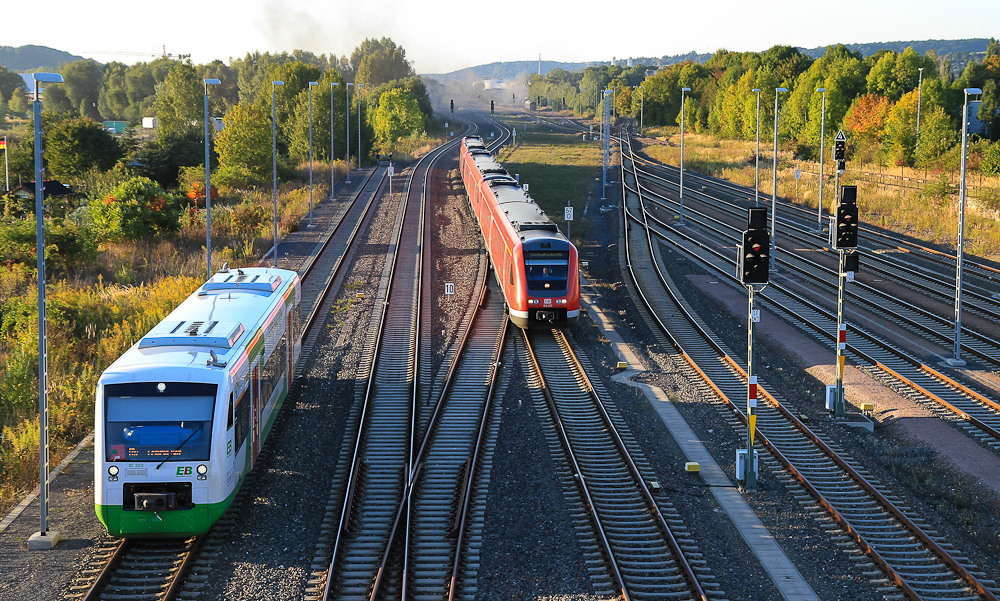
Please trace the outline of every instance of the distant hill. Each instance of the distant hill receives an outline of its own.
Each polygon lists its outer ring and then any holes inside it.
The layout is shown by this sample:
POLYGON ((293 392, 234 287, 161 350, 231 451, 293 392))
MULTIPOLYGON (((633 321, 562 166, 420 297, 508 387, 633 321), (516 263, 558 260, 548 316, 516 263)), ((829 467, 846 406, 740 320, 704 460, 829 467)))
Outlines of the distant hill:
MULTIPOLYGON (((928 50, 933 50, 941 57, 947 59, 950 63, 952 73, 957 75, 961 73, 970 60, 982 61, 989 40, 985 38, 955 40, 928 40, 879 42, 859 44, 844 44, 847 48, 859 52, 866 57, 874 54, 883 49, 888 49, 899 53, 904 51, 907 47, 911 47, 919 54, 924 55, 928 50)), ((822 57, 826 51, 826 46, 807 49, 799 48, 801 52, 814 58, 822 57)))
MULTIPOLYGON (((421 76, 443 83, 450 81, 505 80, 516 80, 521 74, 536 74, 539 70, 539 61, 530 61, 498 62, 466 68, 445 74, 426 74, 421 76)), ((553 69, 560 68, 569 71, 581 70, 591 63, 567 63, 542 60, 541 65, 541 72, 543 76, 553 69)))
MULTIPOLYGON (((845 44, 849 49, 860 52, 865 58, 885 49, 902 52, 909 46, 921 55, 932 49, 950 62, 952 74, 959 75, 970 60, 982 60, 988 43, 986 38, 956 40, 926 40, 878 42, 859 44, 845 44)), ((495 79, 516 80, 522 74, 533 74, 538 72, 538 61, 517 61, 513 62, 499 62, 467 68, 445 74, 429 74, 423 76, 444 83, 451 81, 470 81, 495 79)), ((633 65, 642 64, 652 67, 664 67, 690 60, 699 63, 704 63, 712 57, 711 53, 701 54, 694 52, 656 57, 634 57, 618 59, 617 63, 623 66, 628 59, 633 65)), ((550 61, 541 61, 541 71, 543 75, 555 68, 577 71, 591 65, 606 65, 610 62, 569 63, 550 61)), ((814 58, 824 56, 827 46, 811 48, 798 48, 802 53, 814 58)))
POLYGON ((13 72, 25 72, 38 70, 42 68, 53 68, 65 62, 71 62, 84 59, 82 57, 59 50, 43 46, 27 45, 21 47, 0 46, 0 64, 13 72))

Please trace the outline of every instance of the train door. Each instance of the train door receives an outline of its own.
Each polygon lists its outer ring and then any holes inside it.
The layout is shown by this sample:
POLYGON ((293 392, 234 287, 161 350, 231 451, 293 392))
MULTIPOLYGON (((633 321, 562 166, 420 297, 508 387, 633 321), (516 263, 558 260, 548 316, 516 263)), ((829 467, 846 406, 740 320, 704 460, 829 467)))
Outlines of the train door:
POLYGON ((237 384, 232 382, 229 398, 227 419, 226 442, 225 471, 227 478, 231 479, 234 472, 235 458, 238 448, 239 441, 234 438, 239 428, 235 428, 236 418, 235 402, 237 398, 235 392, 237 384))
POLYGON ((292 310, 286 311, 286 338, 288 342, 286 345, 286 388, 289 393, 291 389, 292 375, 294 371, 293 361, 295 340, 295 333, 293 325, 292 310))
POLYGON ((251 388, 251 393, 252 405, 251 409, 252 417, 252 430, 251 434, 253 463, 255 463, 259 454, 260 450, 261 430, 260 418, 262 405, 260 385, 260 367, 259 361, 254 364, 252 369, 251 388))

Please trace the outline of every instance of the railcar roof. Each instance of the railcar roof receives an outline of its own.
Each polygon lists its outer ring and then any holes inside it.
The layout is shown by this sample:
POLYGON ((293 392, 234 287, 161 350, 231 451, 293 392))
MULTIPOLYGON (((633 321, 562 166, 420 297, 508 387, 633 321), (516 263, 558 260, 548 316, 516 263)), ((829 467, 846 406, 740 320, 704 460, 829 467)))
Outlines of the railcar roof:
POLYGON ((522 189, 515 185, 498 185, 492 188, 501 209, 505 212, 514 229, 519 232, 536 231, 544 231, 550 234, 559 231, 557 227, 545 214, 534 201, 530 199, 522 189))
POLYGON ((475 165, 479 172, 483 174, 500 172, 507 173, 506 169, 493 156, 486 154, 477 154, 472 156, 475 165))
POLYGON ((220 362, 233 358, 259 329, 282 300, 297 275, 294 271, 266 268, 246 268, 240 271, 220 272, 200 287, 112 364, 107 371, 133 371, 147 365, 205 368, 212 351, 220 362))

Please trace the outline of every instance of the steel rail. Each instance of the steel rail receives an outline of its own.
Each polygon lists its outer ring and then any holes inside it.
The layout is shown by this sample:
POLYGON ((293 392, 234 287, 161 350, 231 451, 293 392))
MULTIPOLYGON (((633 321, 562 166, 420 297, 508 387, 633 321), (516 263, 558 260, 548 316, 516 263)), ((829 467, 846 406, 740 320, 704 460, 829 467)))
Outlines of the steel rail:
MULTIPOLYGON (((883 495, 799 420, 785 409, 770 393, 759 386, 770 405, 778 410, 797 430, 808 438, 856 482, 877 500, 880 506, 891 514, 933 552, 944 564, 949 566, 967 585, 986 599, 995 600, 993 593, 934 541, 883 495)), ((761 431, 760 440, 789 471, 852 537, 862 548, 911 599, 924 599, 889 563, 875 547, 834 507, 761 431)), ((660 328, 691 366, 705 379, 746 425, 747 421, 745 414, 708 376, 687 352, 665 323, 661 321, 652 304, 644 293, 632 266, 631 251, 626 230, 625 238, 628 263, 627 268, 643 303, 660 328)), ((689 325, 707 345, 745 381, 746 373, 739 365, 697 322, 687 311, 668 284, 654 259, 654 269, 664 289, 689 325)), ((641 217, 632 215, 624 201, 622 207, 622 227, 631 219, 643 227, 650 253, 653 254, 651 229, 645 221, 645 208, 641 217)), ((624 176, 621 183, 623 196, 627 194, 624 176)), ((641 209, 643 205, 642 192, 637 192, 641 209)))
MULTIPOLYGON (((983 420, 987 416, 977 417, 969 412, 975 408, 959 406, 948 400, 942 394, 933 392, 910 377, 905 376, 872 354, 861 349, 855 341, 848 347, 850 352, 882 370, 919 393, 991 436, 1000 444, 1000 428, 983 420)), ((970 400, 985 405, 991 412, 990 416, 1000 423, 1000 404, 969 387, 960 383, 865 330, 859 327, 852 330, 854 334, 939 381, 943 385, 952 387, 956 394, 968 396, 970 400)), ((795 310, 787 306, 777 299, 774 293, 779 292, 795 300, 808 309, 828 319, 835 321, 835 316, 832 312, 793 292, 781 284, 771 283, 771 294, 762 294, 761 299, 793 317, 800 323, 824 339, 836 341, 836 335, 813 319, 804 318, 795 310)), ((673 234, 694 243, 707 252, 721 259, 721 255, 718 251, 703 244, 687 234, 676 229, 648 214, 662 228, 671 230, 673 234)), ((713 263, 705 263, 710 267, 719 271, 721 275, 728 277, 733 276, 713 263)), ((652 232, 670 242, 677 244, 653 227, 652 232)))

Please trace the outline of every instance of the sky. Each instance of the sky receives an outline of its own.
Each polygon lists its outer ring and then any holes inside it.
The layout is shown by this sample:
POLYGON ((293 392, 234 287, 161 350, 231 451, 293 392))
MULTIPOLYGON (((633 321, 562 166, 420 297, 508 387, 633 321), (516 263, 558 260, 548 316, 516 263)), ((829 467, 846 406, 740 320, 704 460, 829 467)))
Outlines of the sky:
POLYGON ((566 62, 608 61, 619 58, 713 52, 721 48, 739 51, 761 51, 777 44, 811 48, 828 44, 1000 37, 1000 1, 977 2, 961 8, 939 0, 841 0, 834 2, 759 0, 713 0, 697 2, 674 0, 634 0, 624 3, 578 1, 498 0, 376 0, 347 2, 342 0, 175 0, 168 2, 102 0, 38 0, 20 4, 21 17, 27 21, 41 15, 39 26, 4 27, 0 45, 17 46, 32 44, 52 47, 103 62, 115 60, 128 63, 151 60, 162 53, 189 54, 194 64, 239 57, 249 52, 306 50, 319 54, 348 55, 363 39, 388 37, 404 48, 417 74, 443 73, 487 63, 539 59, 566 62))

